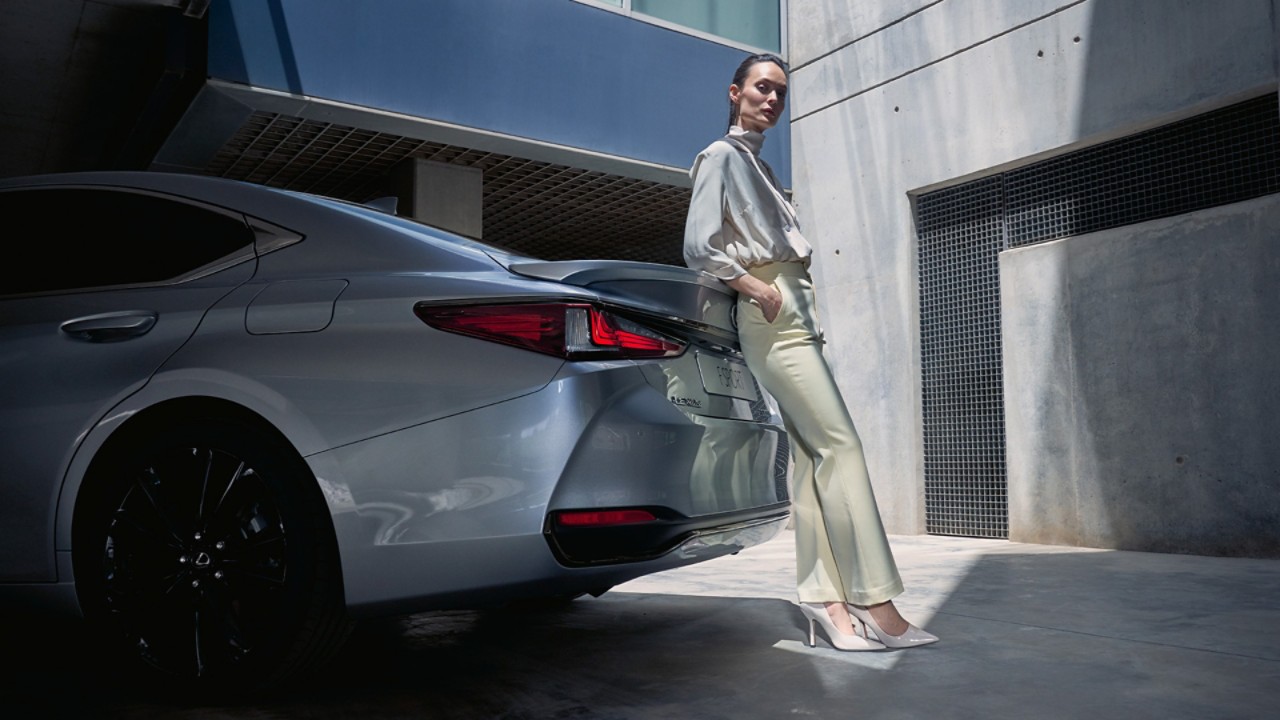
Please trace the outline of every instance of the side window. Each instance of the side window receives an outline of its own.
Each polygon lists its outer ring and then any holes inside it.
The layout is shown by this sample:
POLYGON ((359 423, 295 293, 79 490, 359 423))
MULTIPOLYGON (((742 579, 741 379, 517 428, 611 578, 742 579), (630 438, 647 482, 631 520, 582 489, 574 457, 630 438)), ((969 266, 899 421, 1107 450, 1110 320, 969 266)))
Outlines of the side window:
POLYGON ((240 219, 173 200, 131 192, 97 189, 65 189, 41 188, 0 192, 0 217, 7 229, 9 261, 0 265, 0 294, 43 292, 80 288, 149 283, 174 279, 252 245, 255 235, 240 219))

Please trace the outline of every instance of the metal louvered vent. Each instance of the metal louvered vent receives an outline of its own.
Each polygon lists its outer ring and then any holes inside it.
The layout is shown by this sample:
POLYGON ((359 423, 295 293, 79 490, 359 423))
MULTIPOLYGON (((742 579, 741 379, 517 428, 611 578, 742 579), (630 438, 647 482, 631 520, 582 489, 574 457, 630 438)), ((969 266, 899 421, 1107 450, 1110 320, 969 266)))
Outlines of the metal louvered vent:
POLYGON ((207 174, 359 202, 367 201, 385 193, 384 182, 389 171, 405 159, 417 158, 483 170, 483 239, 486 243, 542 259, 620 259, 683 265, 682 240, 690 189, 570 167, 272 113, 256 112, 220 150, 203 172, 207 174))
POLYGON ((992 176, 918 196, 917 215, 925 475, 926 532, 935 534, 989 537, 1008 537, 1006 458, 998 253, 1002 250, 1204 209, 1280 192, 1280 103, 1274 93, 1212 112, 992 176))
POLYGON ((1002 179, 994 177, 920 196, 917 206, 925 477, 926 529, 929 533, 999 538, 1008 537, 1007 482, 1002 384, 1001 325, 997 260, 1002 242, 1002 179))

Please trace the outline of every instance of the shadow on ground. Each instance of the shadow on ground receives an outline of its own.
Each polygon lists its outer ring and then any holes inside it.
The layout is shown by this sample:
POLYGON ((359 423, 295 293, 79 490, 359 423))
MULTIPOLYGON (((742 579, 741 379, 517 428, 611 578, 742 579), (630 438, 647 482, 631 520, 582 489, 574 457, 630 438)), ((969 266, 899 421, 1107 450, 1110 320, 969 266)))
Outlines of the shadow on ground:
POLYGON ((101 662, 72 629, 32 624, 8 616, 4 623, 0 709, 7 717, 45 716, 129 718, 691 718, 869 717, 874 718, 1241 718, 1265 716, 1280 700, 1280 563, 1126 553, 1057 553, 1038 555, 997 554, 976 558, 955 584, 916 582, 915 601, 934 610, 925 625, 944 640, 928 648, 886 653, 846 653, 804 647, 805 623, 790 603, 781 599, 619 591, 553 608, 422 614, 364 624, 329 669, 298 684, 250 700, 217 705, 166 696, 161 687, 133 682, 101 662))

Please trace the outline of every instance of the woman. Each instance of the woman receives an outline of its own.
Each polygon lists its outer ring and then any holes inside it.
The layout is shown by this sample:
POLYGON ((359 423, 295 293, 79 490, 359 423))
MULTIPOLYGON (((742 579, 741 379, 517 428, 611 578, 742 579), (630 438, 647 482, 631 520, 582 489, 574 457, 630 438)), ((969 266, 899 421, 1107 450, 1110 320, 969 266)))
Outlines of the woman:
POLYGON ((793 503, 800 608, 809 621, 809 644, 815 645, 815 625, 821 626, 833 647, 843 650, 874 650, 925 645, 938 639, 903 620, 891 600, 904 590, 876 506, 857 433, 823 353, 813 289, 807 270, 813 251, 799 231, 794 210, 768 166, 758 156, 764 132, 775 125, 785 108, 788 76, 783 60, 768 54, 749 56, 739 67, 729 88, 729 133, 700 152, 691 170, 693 193, 685 231, 684 256, 688 266, 716 276, 738 292, 739 341, 749 369, 778 402, 790 440, 794 460, 793 503), (854 617, 861 623, 861 637, 855 632, 854 617))

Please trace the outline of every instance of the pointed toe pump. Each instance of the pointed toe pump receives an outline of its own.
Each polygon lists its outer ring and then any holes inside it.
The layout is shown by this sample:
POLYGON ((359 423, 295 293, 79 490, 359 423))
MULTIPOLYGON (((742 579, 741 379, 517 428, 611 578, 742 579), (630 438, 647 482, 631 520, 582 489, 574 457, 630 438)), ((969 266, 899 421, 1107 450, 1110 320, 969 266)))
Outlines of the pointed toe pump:
POLYGON ((900 635, 892 635, 881 629, 868 610, 848 603, 846 606, 850 614, 858 620, 863 630, 863 637, 869 640, 867 633, 867 627, 873 632, 879 642, 888 648, 907 648, 921 646, 937 642, 939 638, 913 625, 908 624, 908 629, 900 635))
POLYGON ((803 614, 809 620, 809 647, 816 647, 816 626, 821 626, 829 642, 835 649, 843 651, 869 651, 884 650, 886 646, 880 642, 856 635, 850 635, 840 632, 835 626, 823 604, 800 603, 799 606, 803 614))

